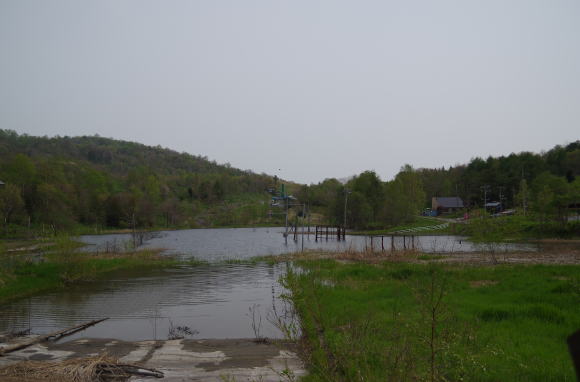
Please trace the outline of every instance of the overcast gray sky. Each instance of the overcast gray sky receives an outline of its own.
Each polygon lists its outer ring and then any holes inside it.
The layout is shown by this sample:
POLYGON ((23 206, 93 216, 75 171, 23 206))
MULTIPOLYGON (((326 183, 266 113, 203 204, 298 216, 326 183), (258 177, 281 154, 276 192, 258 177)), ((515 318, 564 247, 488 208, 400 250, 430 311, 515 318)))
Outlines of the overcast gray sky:
POLYGON ((434 1, 246 0, 224 1, 74 0, 0 0, 0 127, 34 135, 102 135, 203 155, 220 162, 305 183, 320 181, 327 177, 345 177, 372 168, 385 180, 391 179, 405 162, 417 167, 439 167, 468 162, 472 157, 545 150, 580 138, 580 0, 442 0, 434 1))

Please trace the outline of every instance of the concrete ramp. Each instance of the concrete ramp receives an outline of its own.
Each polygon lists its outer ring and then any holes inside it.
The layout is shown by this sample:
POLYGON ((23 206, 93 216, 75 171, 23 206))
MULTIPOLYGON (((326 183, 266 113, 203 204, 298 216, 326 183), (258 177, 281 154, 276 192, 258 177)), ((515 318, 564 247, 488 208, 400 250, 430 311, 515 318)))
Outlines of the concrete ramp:
MULTIPOLYGON (((79 339, 61 344, 43 343, 0 357, 0 367, 25 360, 60 361, 73 358, 92 356, 105 353, 120 359, 124 363, 129 363, 156 369, 164 373, 165 377, 160 381, 250 382, 283 382, 294 381, 307 373, 297 353, 296 345, 285 341, 274 341, 261 344, 250 339, 215 339, 197 340, 187 339, 160 341, 150 341, 128 342, 111 339, 79 339)), ((153 381, 158 379, 147 377, 132 377, 129 381, 153 381)))

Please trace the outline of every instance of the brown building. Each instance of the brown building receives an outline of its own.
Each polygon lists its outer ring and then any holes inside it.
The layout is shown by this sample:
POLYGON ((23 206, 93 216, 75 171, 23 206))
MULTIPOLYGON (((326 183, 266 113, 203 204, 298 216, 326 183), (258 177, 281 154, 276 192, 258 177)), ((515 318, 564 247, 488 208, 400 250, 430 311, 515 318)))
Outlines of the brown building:
POLYGON ((464 208, 464 204, 461 198, 457 197, 432 197, 432 210, 437 212, 437 214, 451 213, 464 208))

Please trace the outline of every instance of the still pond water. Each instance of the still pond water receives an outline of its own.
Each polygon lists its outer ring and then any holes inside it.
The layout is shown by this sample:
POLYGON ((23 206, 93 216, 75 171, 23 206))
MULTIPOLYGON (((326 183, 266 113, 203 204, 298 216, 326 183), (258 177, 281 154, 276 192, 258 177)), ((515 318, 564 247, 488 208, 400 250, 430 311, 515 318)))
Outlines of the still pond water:
MULTIPOLYGON (((233 259, 246 259, 256 256, 273 255, 301 251, 303 246, 305 250, 360 250, 371 246, 370 240, 363 236, 347 236, 345 240, 338 241, 333 237, 315 240, 314 235, 299 235, 295 242, 291 236, 286 241, 282 234, 285 228, 234 228, 230 229, 198 229, 156 232, 151 234, 141 248, 163 248, 167 254, 177 255, 182 258, 194 258, 214 262, 233 259)), ((471 252, 478 249, 476 245, 459 236, 435 236, 419 236, 415 237, 414 245, 420 250, 426 252, 471 252)), ((97 251, 118 250, 126 247, 132 242, 131 234, 116 234, 114 235, 100 235, 82 236, 81 240, 89 245, 86 250, 97 251)), ((410 237, 395 237, 394 244, 397 249, 412 245, 410 237)), ((509 249, 520 248, 520 244, 502 244, 502 249, 509 249)), ((374 238, 373 243, 374 249, 378 249, 382 246, 380 239, 374 238)), ((386 238, 383 243, 386 250, 390 249, 390 239, 386 238)))
MULTIPOLYGON (((65 290, 40 295, 0 306, 0 332, 18 331, 30 328, 33 333, 45 333, 103 317, 110 319, 73 336, 67 337, 66 341, 81 337, 112 338, 127 340, 168 339, 172 327, 183 326, 195 331, 191 338, 252 338, 255 334, 252 325, 252 316, 257 324, 261 321, 260 334, 272 338, 281 337, 281 333, 267 320, 276 312, 282 316, 288 309, 278 296, 285 291, 278 281, 285 271, 286 264, 270 265, 225 264, 223 260, 244 259, 256 256, 294 252, 304 249, 332 250, 361 249, 370 246, 370 241, 364 237, 348 236, 345 241, 326 239, 315 241, 313 236, 284 241, 281 228, 242 228, 238 229, 205 229, 158 232, 147 238, 142 248, 163 248, 165 254, 176 255, 184 259, 193 258, 209 261, 206 265, 180 267, 147 271, 120 271, 103 280, 70 287, 65 290)), ((473 244, 454 236, 422 236, 415 238, 415 246, 426 252, 468 252, 477 249, 473 244)), ((131 239, 130 235, 81 236, 89 251, 102 251, 125 248, 131 239)), ((401 238, 396 238, 395 247, 401 248, 403 243, 401 238)), ((374 240, 373 245, 380 249, 380 241, 374 240)), ((388 250, 391 240, 385 240, 384 245, 388 250)))

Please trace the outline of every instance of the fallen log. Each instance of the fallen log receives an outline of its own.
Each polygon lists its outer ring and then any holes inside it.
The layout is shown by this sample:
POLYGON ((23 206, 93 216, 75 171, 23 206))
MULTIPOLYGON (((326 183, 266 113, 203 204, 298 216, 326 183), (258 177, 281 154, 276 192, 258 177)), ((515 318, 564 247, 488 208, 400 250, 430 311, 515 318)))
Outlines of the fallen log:
POLYGON ((38 343, 50 340, 57 340, 63 337, 76 333, 85 329, 89 327, 97 324, 108 319, 107 317, 102 319, 96 320, 69 328, 61 330, 44 335, 39 336, 27 341, 17 344, 7 346, 0 348, 0 357, 8 353, 23 349, 38 343))
MULTIPOLYGON (((128 375, 147 377, 164 378, 164 373, 155 369, 151 368, 147 368, 140 366, 133 365, 127 364, 116 364, 112 368, 119 370, 128 375)), ((107 372, 111 373, 110 368, 107 372)), ((105 374, 104 372, 99 375, 105 374)))

